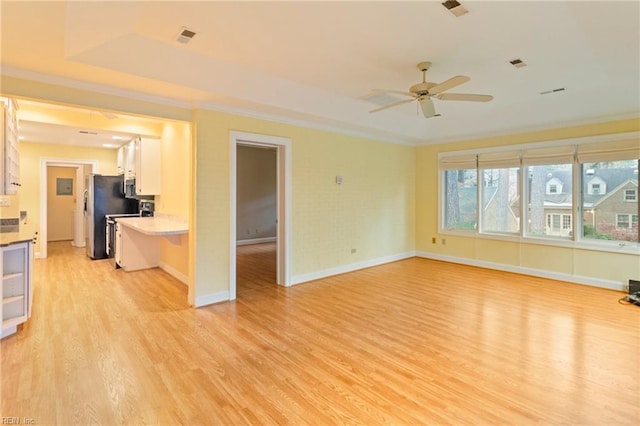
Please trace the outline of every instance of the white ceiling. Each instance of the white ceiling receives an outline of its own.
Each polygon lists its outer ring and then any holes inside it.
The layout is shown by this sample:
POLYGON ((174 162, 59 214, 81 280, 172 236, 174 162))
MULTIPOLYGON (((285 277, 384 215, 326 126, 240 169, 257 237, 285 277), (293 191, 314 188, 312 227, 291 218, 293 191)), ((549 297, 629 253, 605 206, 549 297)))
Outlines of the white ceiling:
POLYGON ((593 1, 463 1, 469 13, 456 18, 437 1, 424 0, 399 2, 353 1, 237 2, 2 2, 2 73, 189 106, 195 105, 354 133, 404 143, 429 143, 633 116, 640 114, 640 2, 593 1), (406 90, 422 78, 415 65, 423 60, 433 63, 427 79, 437 83, 456 75, 467 75, 472 79, 451 92, 491 94, 495 99, 488 103, 434 101, 440 117, 426 119, 417 113, 414 103, 370 114, 376 104, 362 100, 375 88, 406 90), (198 33, 188 45, 181 44, 174 40, 184 25, 198 33), (520 57, 528 66, 516 70, 508 61, 520 57), (539 93, 559 88, 567 90, 545 95, 539 93))
POLYGON ((22 141, 34 143, 52 143, 66 145, 111 149, 116 149, 130 141, 137 136, 142 136, 133 129, 144 129, 146 125, 158 125, 159 120, 131 116, 104 111, 99 111, 65 105, 46 103, 23 99, 18 99, 19 135, 22 141), (65 125, 55 122, 61 115, 74 115, 76 119, 67 119, 65 125), (111 128, 105 128, 105 123, 111 123, 113 121, 118 123, 112 123, 111 128), (95 123, 95 125, 86 124, 81 126, 81 122, 95 123))

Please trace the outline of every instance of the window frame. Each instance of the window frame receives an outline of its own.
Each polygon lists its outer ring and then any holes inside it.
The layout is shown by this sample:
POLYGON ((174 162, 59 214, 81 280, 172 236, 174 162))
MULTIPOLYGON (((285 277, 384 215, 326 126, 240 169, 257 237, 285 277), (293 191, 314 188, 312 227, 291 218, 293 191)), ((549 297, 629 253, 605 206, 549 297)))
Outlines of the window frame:
MULTIPOLYGON (((482 198, 481 191, 485 190, 484 176, 479 164, 477 176, 478 203, 477 208, 477 229, 448 229, 443 225, 445 200, 444 181, 444 170, 438 167, 438 203, 440 204, 438 222, 438 233, 443 234, 497 240, 524 242, 528 244, 535 244, 640 255, 640 241, 604 240, 592 239, 583 237, 583 188, 588 189, 589 185, 584 183, 582 165, 602 161, 618 161, 622 159, 636 160, 640 167, 640 149, 637 149, 637 142, 640 138, 640 131, 634 132, 520 144, 448 152, 443 151, 438 154, 439 163, 442 158, 466 155, 480 155, 486 153, 494 153, 498 155, 502 152, 515 150, 521 153, 519 169, 519 201, 520 217, 518 234, 482 230, 482 198), (553 162, 545 164, 572 164, 572 189, 570 221, 571 229, 568 237, 556 236, 527 235, 528 204, 524 201, 528 199, 529 183, 524 178, 527 172, 527 165, 522 158, 523 153, 529 150, 552 150, 560 146, 572 146, 575 150, 571 160, 567 162, 553 162), (632 151, 632 157, 619 158, 621 151, 625 156, 632 151), (589 159, 600 158, 600 151, 605 159, 589 161, 589 159), (631 151, 627 148, 631 140, 631 145, 635 144, 631 151)), ((560 228, 563 229, 566 220, 561 216, 560 228)), ((633 228, 632 217, 633 213, 629 217, 629 225, 633 228)), ((640 202, 637 189, 635 202, 640 202)), ((635 200, 624 200, 630 202, 635 200)))
POLYGON ((622 229, 626 230, 632 228, 632 220, 631 218, 632 214, 627 213, 623 213, 619 214, 617 213, 615 214, 616 222, 616 229, 622 229), (623 218, 622 217, 626 218, 626 226, 620 226, 620 218, 623 218))

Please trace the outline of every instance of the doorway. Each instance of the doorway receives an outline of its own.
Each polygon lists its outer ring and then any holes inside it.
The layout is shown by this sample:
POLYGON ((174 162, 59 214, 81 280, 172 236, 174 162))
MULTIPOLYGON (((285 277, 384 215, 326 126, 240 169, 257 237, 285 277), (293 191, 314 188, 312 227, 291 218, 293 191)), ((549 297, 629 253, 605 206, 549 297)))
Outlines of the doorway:
MULTIPOLYGON (((71 169, 75 175, 73 178, 73 188, 71 188, 75 202, 73 210, 71 214, 72 218, 62 220, 71 220, 73 231, 72 245, 76 247, 83 247, 85 243, 85 234, 83 205, 84 185, 86 175, 97 172, 98 166, 97 161, 93 160, 59 159, 52 159, 42 158, 40 162, 40 174, 41 178, 40 185, 40 235, 39 242, 40 246, 38 256, 40 258, 47 258, 47 243, 49 240, 49 234, 56 235, 56 231, 54 231, 49 219, 50 208, 49 203, 48 189, 50 181, 50 170, 57 170, 63 168, 71 169)), ((51 212, 54 216, 57 212, 51 212)), ((53 185, 57 184, 54 179, 53 185)))
POLYGON ((236 188, 236 284, 237 296, 249 291, 276 286, 277 210, 277 147, 247 145, 238 143, 236 150, 237 173, 236 188))
POLYGON ((47 238, 47 242, 69 241, 74 242, 76 205, 83 201, 79 199, 76 177, 77 167, 65 166, 48 166, 47 169, 47 229, 49 230, 47 238))
POLYGON ((229 296, 230 300, 235 300, 236 296, 237 272, 236 263, 237 259, 236 252, 239 241, 251 240, 251 235, 259 237, 254 239, 268 244, 275 238, 275 282, 280 286, 290 286, 291 268, 290 252, 291 244, 291 140, 287 138, 240 132, 231 132, 230 143, 230 266, 230 283, 229 296), (238 183, 237 179, 238 163, 238 147, 253 148, 258 148, 272 152, 275 157, 275 229, 274 236, 266 236, 260 232, 268 229, 254 228, 238 227, 238 183), (260 238, 272 239, 269 241, 260 238))

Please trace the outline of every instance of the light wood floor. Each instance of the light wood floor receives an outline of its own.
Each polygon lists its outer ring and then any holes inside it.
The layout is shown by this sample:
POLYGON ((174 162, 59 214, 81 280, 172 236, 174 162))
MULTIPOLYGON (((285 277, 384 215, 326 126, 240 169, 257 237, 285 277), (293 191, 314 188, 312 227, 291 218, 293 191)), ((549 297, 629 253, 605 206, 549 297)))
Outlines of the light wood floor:
POLYGON ((276 280, 277 269, 276 242, 271 243, 266 243, 238 246, 236 254, 236 294, 237 298, 241 298, 249 292, 264 290, 265 291, 275 290, 277 285, 276 280))
POLYGON ((34 315, 17 335, 1 340, 1 416, 31 417, 39 424, 293 424, 298 425, 371 424, 586 424, 597 425, 640 424, 640 308, 616 303, 622 293, 422 259, 410 259, 289 288, 267 287, 241 295, 237 301, 195 310, 186 306, 186 287, 159 269, 129 273, 111 268, 109 261, 89 261, 82 250, 63 244, 49 244, 50 258, 35 263, 34 315))

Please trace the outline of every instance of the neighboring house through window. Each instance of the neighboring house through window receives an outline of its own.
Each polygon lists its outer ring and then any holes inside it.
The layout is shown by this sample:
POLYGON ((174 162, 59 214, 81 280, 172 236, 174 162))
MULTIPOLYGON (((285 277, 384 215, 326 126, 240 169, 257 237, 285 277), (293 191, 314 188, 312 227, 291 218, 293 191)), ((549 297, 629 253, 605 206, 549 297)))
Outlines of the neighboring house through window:
MULTIPOLYGON (((601 195, 606 194, 606 182, 599 177, 595 177, 588 182, 588 188, 587 193, 590 195, 601 195)), ((593 170, 592 168, 588 170, 593 170)))
POLYGON ((563 183, 561 180, 556 177, 552 177, 551 179, 546 182, 546 194, 557 194, 562 193, 563 187, 563 183))

